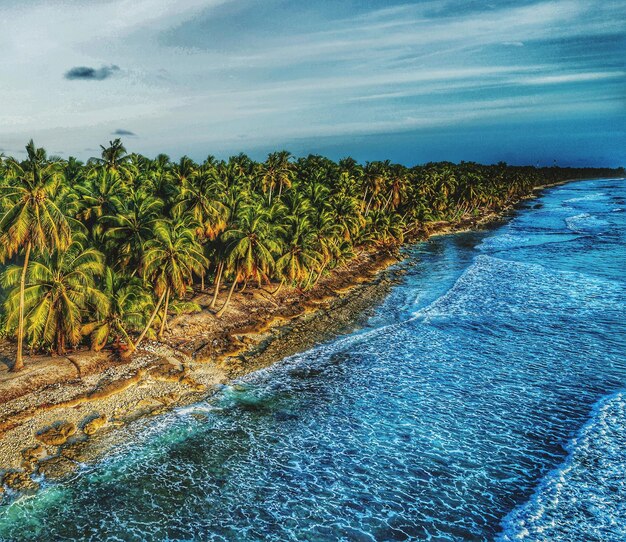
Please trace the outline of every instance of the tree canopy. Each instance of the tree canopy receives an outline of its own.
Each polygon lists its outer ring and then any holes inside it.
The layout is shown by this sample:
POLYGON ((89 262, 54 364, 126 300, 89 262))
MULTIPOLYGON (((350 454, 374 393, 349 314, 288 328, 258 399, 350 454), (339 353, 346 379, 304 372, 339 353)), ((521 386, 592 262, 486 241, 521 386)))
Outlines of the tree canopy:
POLYGON ((297 158, 285 151, 272 153, 261 163, 241 154, 222 161, 210 156, 200 164, 185 156, 175 162, 162 153, 153 159, 129 153, 118 138, 102 148, 101 155, 83 163, 73 157, 66 160, 50 157, 30 141, 24 161, 0 156, 0 257, 4 265, 1 278, 2 328, 6 337, 17 337, 18 353, 15 369, 21 368, 23 341, 31 350, 61 353, 84 344, 98 350, 112 343, 132 351, 145 335, 154 336, 153 324, 158 323, 158 337, 163 335, 172 303, 192 298, 194 287, 204 289, 206 278, 212 279, 215 317, 223 316, 236 286, 286 284, 304 289, 312 287, 321 277, 362 249, 387 249, 397 246, 430 221, 453 221, 504 208, 529 193, 537 186, 563 179, 623 175, 623 170, 545 168, 441 162, 409 167, 384 161, 361 164, 349 157, 336 162, 317 155, 297 158), (223 282, 229 284, 227 297, 216 307, 223 282))

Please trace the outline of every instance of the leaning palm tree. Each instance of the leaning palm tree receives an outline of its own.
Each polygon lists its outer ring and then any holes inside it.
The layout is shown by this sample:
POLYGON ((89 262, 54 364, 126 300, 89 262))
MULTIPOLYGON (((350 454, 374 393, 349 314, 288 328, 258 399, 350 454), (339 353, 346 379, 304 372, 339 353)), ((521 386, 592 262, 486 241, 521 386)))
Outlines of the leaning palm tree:
POLYGON ((141 280, 136 277, 126 277, 107 267, 103 278, 102 291, 109 303, 96 307, 97 320, 84 325, 82 331, 84 335, 90 335, 93 351, 99 351, 108 343, 111 336, 113 336, 115 344, 119 345, 123 339, 127 349, 134 350, 134 344, 128 333, 142 330, 146 323, 146 314, 152 309, 153 302, 152 297, 142 284, 141 280))
POLYGON ((48 254, 43 254, 29 263, 28 270, 28 284, 23 292, 18 285, 21 280, 21 269, 17 266, 8 266, 2 277, 2 285, 9 290, 5 304, 7 328, 12 329, 19 324, 20 316, 23 306, 25 313, 25 330, 31 345, 55 350, 58 355, 64 355, 67 345, 77 346, 82 337, 82 322, 83 314, 89 305, 95 306, 98 311, 105 311, 109 301, 107 296, 96 288, 96 277, 104 272, 104 255, 93 248, 84 249, 80 241, 75 240, 65 249, 58 249, 48 254))
POLYGON ((260 284, 268 280, 270 271, 275 265, 274 254, 280 253, 280 238, 283 231, 282 226, 270 223, 267 219, 268 211, 257 203, 242 206, 232 229, 227 230, 222 236, 225 246, 227 271, 232 275, 232 283, 225 303, 217 313, 218 318, 223 315, 231 299, 236 284, 241 281, 255 280, 260 284))
POLYGON ((308 286, 311 282, 314 271, 319 270, 322 259, 322 254, 317 250, 316 239, 311 227, 311 224, 307 218, 295 216, 290 219, 291 223, 287 235, 285 252, 276 260, 276 268, 283 278, 288 280, 292 283, 301 286, 305 284, 308 286))
POLYGON ((32 249, 44 255, 54 250, 64 250, 70 243, 72 235, 69 222, 55 201, 55 196, 58 190, 61 173, 58 163, 48 161, 44 148, 36 148, 32 140, 26 145, 27 160, 21 163, 11 160, 8 166, 9 185, 0 188, 0 193, 7 207, 0 220, 0 244, 3 248, 0 258, 11 257, 23 250, 23 262, 19 282, 18 310, 15 322, 17 330, 17 354, 12 370, 17 372, 23 368, 24 313, 26 276, 32 249))
POLYGON ((327 209, 321 208, 315 213, 312 219, 311 226, 311 230, 315 240, 315 249, 319 257, 320 264, 317 277, 314 284, 315 286, 327 268, 340 259, 342 252, 342 226, 335 221, 332 211, 327 209))
POLYGON ((155 223, 154 232, 154 238, 146 243, 144 258, 144 278, 153 285, 155 293, 160 298, 146 327, 138 339, 137 344, 143 339, 147 330, 152 324, 161 304, 165 301, 158 338, 162 338, 166 326, 170 298, 172 294, 180 298, 184 297, 188 289, 193 283, 194 273, 200 275, 208 266, 208 262, 203 253, 202 247, 196 238, 193 225, 187 220, 172 221, 162 220, 155 223))

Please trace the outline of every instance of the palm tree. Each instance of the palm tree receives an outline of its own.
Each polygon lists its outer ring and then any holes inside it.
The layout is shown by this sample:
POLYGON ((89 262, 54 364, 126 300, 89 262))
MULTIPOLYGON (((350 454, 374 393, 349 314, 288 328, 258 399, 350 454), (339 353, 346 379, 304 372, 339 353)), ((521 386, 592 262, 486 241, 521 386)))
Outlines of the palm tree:
POLYGON ((269 192, 269 197, 268 202, 271 205, 273 191, 278 185, 279 189, 279 197, 281 196, 283 188, 290 188, 294 175, 294 169, 293 165, 290 161, 291 155, 288 151, 282 151, 269 154, 267 160, 259 166, 258 176, 264 192, 269 192))
POLYGON ((100 145, 102 151, 101 158, 91 158, 88 163, 104 169, 108 171, 112 171, 117 173, 125 180, 129 180, 136 171, 133 161, 133 157, 127 153, 126 149, 122 143, 121 139, 117 138, 109 143, 109 147, 100 145))
POLYGON ((172 165, 172 178, 175 179, 178 184, 181 185, 192 177, 198 169, 198 165, 192 160, 186 156, 182 156, 177 164, 172 165))
POLYGON ((369 191, 369 199, 364 211, 364 217, 369 214, 370 209, 385 189, 387 184, 389 173, 389 168, 390 164, 387 160, 386 162, 377 162, 367 163, 364 172, 364 178, 365 188, 363 196, 363 202, 364 204, 369 191))
POLYGON ((306 284, 310 284, 314 271, 321 266, 322 255, 318 252, 315 235, 311 228, 311 224, 308 218, 300 216, 292 216, 290 219, 286 243, 286 249, 282 255, 276 260, 276 267, 283 277, 287 279, 292 283, 300 285, 306 284))
POLYGON ((213 244, 212 260, 216 262, 214 286, 214 290, 212 300, 209 307, 214 310, 218 297, 222 278, 225 266, 224 250, 224 246, 220 237, 213 244))
POLYGON ((146 324, 146 313, 153 308, 152 296, 145 290, 140 279, 136 277, 126 277, 117 273, 112 268, 107 267, 103 278, 102 291, 108 302, 96 308, 97 320, 84 326, 81 332, 85 335, 91 335, 92 348, 96 351, 101 350, 109 341, 110 335, 114 336, 115 343, 119 345, 122 338, 129 350, 134 350, 135 346, 128 333, 142 330, 146 324))
POLYGON ((0 188, 3 200, 11 203, 0 219, 0 243, 3 247, 2 256, 10 258, 23 249, 24 257, 19 282, 18 313, 16 322, 17 328, 17 354, 12 370, 17 372, 23 368, 23 348, 26 275, 32 250, 46 254, 56 249, 62 251, 71 243, 71 228, 68 220, 55 202, 55 197, 59 184, 61 175, 58 163, 48 161, 44 148, 36 148, 32 140, 26 145, 27 160, 20 164, 14 160, 10 161, 8 168, 9 185, 0 188))
POLYGON ((389 189, 389 193, 384 206, 383 210, 390 206, 393 210, 398 208, 402 202, 406 199, 409 192, 410 186, 408 178, 408 173, 404 167, 399 165, 395 165, 390 170, 389 189))
POLYGON ((333 199, 332 206, 333 212, 336 223, 341 227, 343 236, 346 241, 353 241, 357 239, 360 231, 365 225, 365 219, 361 212, 361 204, 356 198, 348 197, 342 197, 333 199))
POLYGON ((105 311, 109 301, 106 295, 96 288, 95 279, 104 272, 104 255, 93 248, 84 249, 80 241, 75 240, 65 249, 58 248, 51 253, 44 253, 28 265, 28 283, 25 289, 16 286, 21 282, 22 271, 18 266, 9 266, 3 275, 2 282, 3 287, 10 289, 5 303, 7 328, 12 329, 19 324, 23 309, 25 311, 26 331, 31 345, 42 347, 55 348, 58 355, 64 355, 68 343, 73 346, 77 346, 82 337, 82 317, 90 303, 100 311, 105 311))
POLYGON ((64 177, 67 184, 71 187, 79 186, 83 182, 85 175, 86 171, 83 163, 74 157, 69 157, 64 167, 64 177))
POLYGON ((326 269, 340 258, 343 251, 341 239, 342 227, 335 220, 331 210, 321 208, 313 217, 311 223, 311 230, 315 240, 316 251, 319 255, 320 265, 317 277, 314 284, 317 283, 326 269))
POLYGON ((117 214, 123 207, 123 202, 128 193, 123 181, 116 171, 99 170, 94 176, 75 188, 79 196, 79 202, 80 210, 77 217, 92 227, 102 216, 117 214))
MULTIPOLYGON (((158 337, 162 338, 167 321, 168 310, 171 293, 183 299, 189 287, 193 284, 193 275, 203 273, 208 266, 208 262, 194 233, 194 228, 189 220, 169 221, 161 220, 155 223, 154 232, 154 238, 146 243, 144 257, 144 278, 154 286, 155 293, 161 297, 154 311, 157 311, 161 303, 165 300, 165 304, 158 337)), ((145 329, 137 342, 142 339, 145 333, 145 329)))
POLYGON ((382 245, 394 245, 402 242, 404 233, 404 223, 399 215, 386 213, 381 210, 373 210, 368 217, 368 221, 369 237, 374 243, 382 245))
POLYGON ((169 203, 176 200, 178 193, 178 186, 172 182, 173 178, 169 156, 165 154, 159 154, 152 160, 148 162, 144 175, 143 191, 148 193, 163 202, 165 207, 169 207, 169 203))
POLYGON ((282 226, 274 225, 274 228, 267 220, 268 211, 259 204, 249 204, 242 207, 236 218, 236 222, 233 228, 226 231, 222 237, 225 244, 227 268, 233 278, 227 299, 216 315, 221 317, 230 302, 235 285, 241 281, 256 280, 260 286, 263 281, 267 281, 269 274, 275 263, 274 255, 280 251, 280 235, 283 231, 282 226))
POLYGON ((130 269, 132 274, 139 272, 143 261, 143 255, 146 242, 153 237, 155 224, 162 215, 163 202, 140 191, 134 191, 124 201, 122 208, 116 214, 103 216, 100 221, 106 228, 105 238, 108 243, 109 252, 115 256, 115 262, 119 269, 130 269))
POLYGON ((220 199, 226 190, 215 171, 198 173, 182 180, 179 200, 174 209, 174 214, 178 216, 192 216, 199 225, 197 232, 198 236, 206 239, 213 240, 225 229, 228 216, 228 208, 220 199))

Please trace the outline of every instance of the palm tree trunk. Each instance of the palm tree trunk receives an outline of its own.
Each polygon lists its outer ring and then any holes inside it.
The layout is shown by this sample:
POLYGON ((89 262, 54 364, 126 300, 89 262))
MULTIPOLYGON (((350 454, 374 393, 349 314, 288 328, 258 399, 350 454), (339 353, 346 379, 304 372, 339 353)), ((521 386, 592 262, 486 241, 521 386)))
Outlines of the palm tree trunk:
POLYGON ((205 276, 204 272, 202 272, 201 277, 201 291, 204 292, 205 288, 205 276))
POLYGON ((122 325, 118 325, 118 329, 122 335, 131 352, 135 350, 136 346, 122 325))
POLYGON ((59 329, 57 332, 57 355, 59 356, 63 356, 65 352, 65 342, 64 338, 63 329, 59 329))
POLYGON ((222 261, 218 265, 217 273, 214 285, 214 292, 211 304, 210 303, 210 308, 214 309, 219 293, 220 285, 224 264, 222 261))
POLYGON ((305 291, 309 289, 313 275, 313 271, 309 269, 307 281, 304 288, 305 291))
POLYGON ((248 278, 246 278, 242 287, 239 291, 241 294, 246 289, 248 282, 248 278))
POLYGON ((381 210, 383 213, 386 210, 391 200, 393 193, 391 192, 384 205, 382 209, 381 210))
POLYGON ((164 331, 166 326, 168 309, 169 305, 170 290, 169 287, 166 290, 165 305, 159 332, 158 335, 158 339, 162 339, 164 331))
POLYGON ((314 288, 318 283, 323 274, 326 267, 326 263, 324 263, 320 270, 318 275, 315 280, 312 287, 314 288))
POLYGON ((143 339, 145 335, 151 326, 153 322, 166 294, 166 291, 164 291, 159 300, 145 328, 140 335, 130 351, 131 352, 135 350, 143 339))
POLYGON ((24 366, 23 359, 23 348, 24 326, 25 280, 32 246, 30 240, 27 244, 24 262, 20 280, 19 316, 18 321, 17 350, 16 360, 11 370, 12 372, 16 372, 22 370, 24 366))
POLYGON ((224 304, 221 309, 217 312, 216 316, 218 317, 222 316, 230 301, 237 282, 235 278, 234 278, 226 300, 224 304))
POLYGON ((279 285, 274 292, 271 292, 271 295, 274 296, 278 294, 282 288, 285 282, 285 278, 283 277, 279 285))

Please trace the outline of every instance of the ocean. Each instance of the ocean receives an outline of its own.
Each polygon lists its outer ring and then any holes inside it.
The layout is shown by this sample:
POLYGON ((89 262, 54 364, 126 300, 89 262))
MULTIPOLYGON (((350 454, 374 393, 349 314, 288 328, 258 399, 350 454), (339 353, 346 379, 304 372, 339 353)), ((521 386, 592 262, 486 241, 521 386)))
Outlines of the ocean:
POLYGON ((456 541, 467 540, 532 541, 626 541, 626 182, 619 180, 585 180, 545 190, 538 199, 526 201, 504 221, 486 230, 436 237, 404 249, 404 260, 391 270, 399 281, 363 328, 286 359, 224 387, 208 401, 129 425, 125 444, 96 464, 84 465, 66 481, 45 483, 37 495, 6 501, 0 508, 0 540, 241 541, 456 541))

